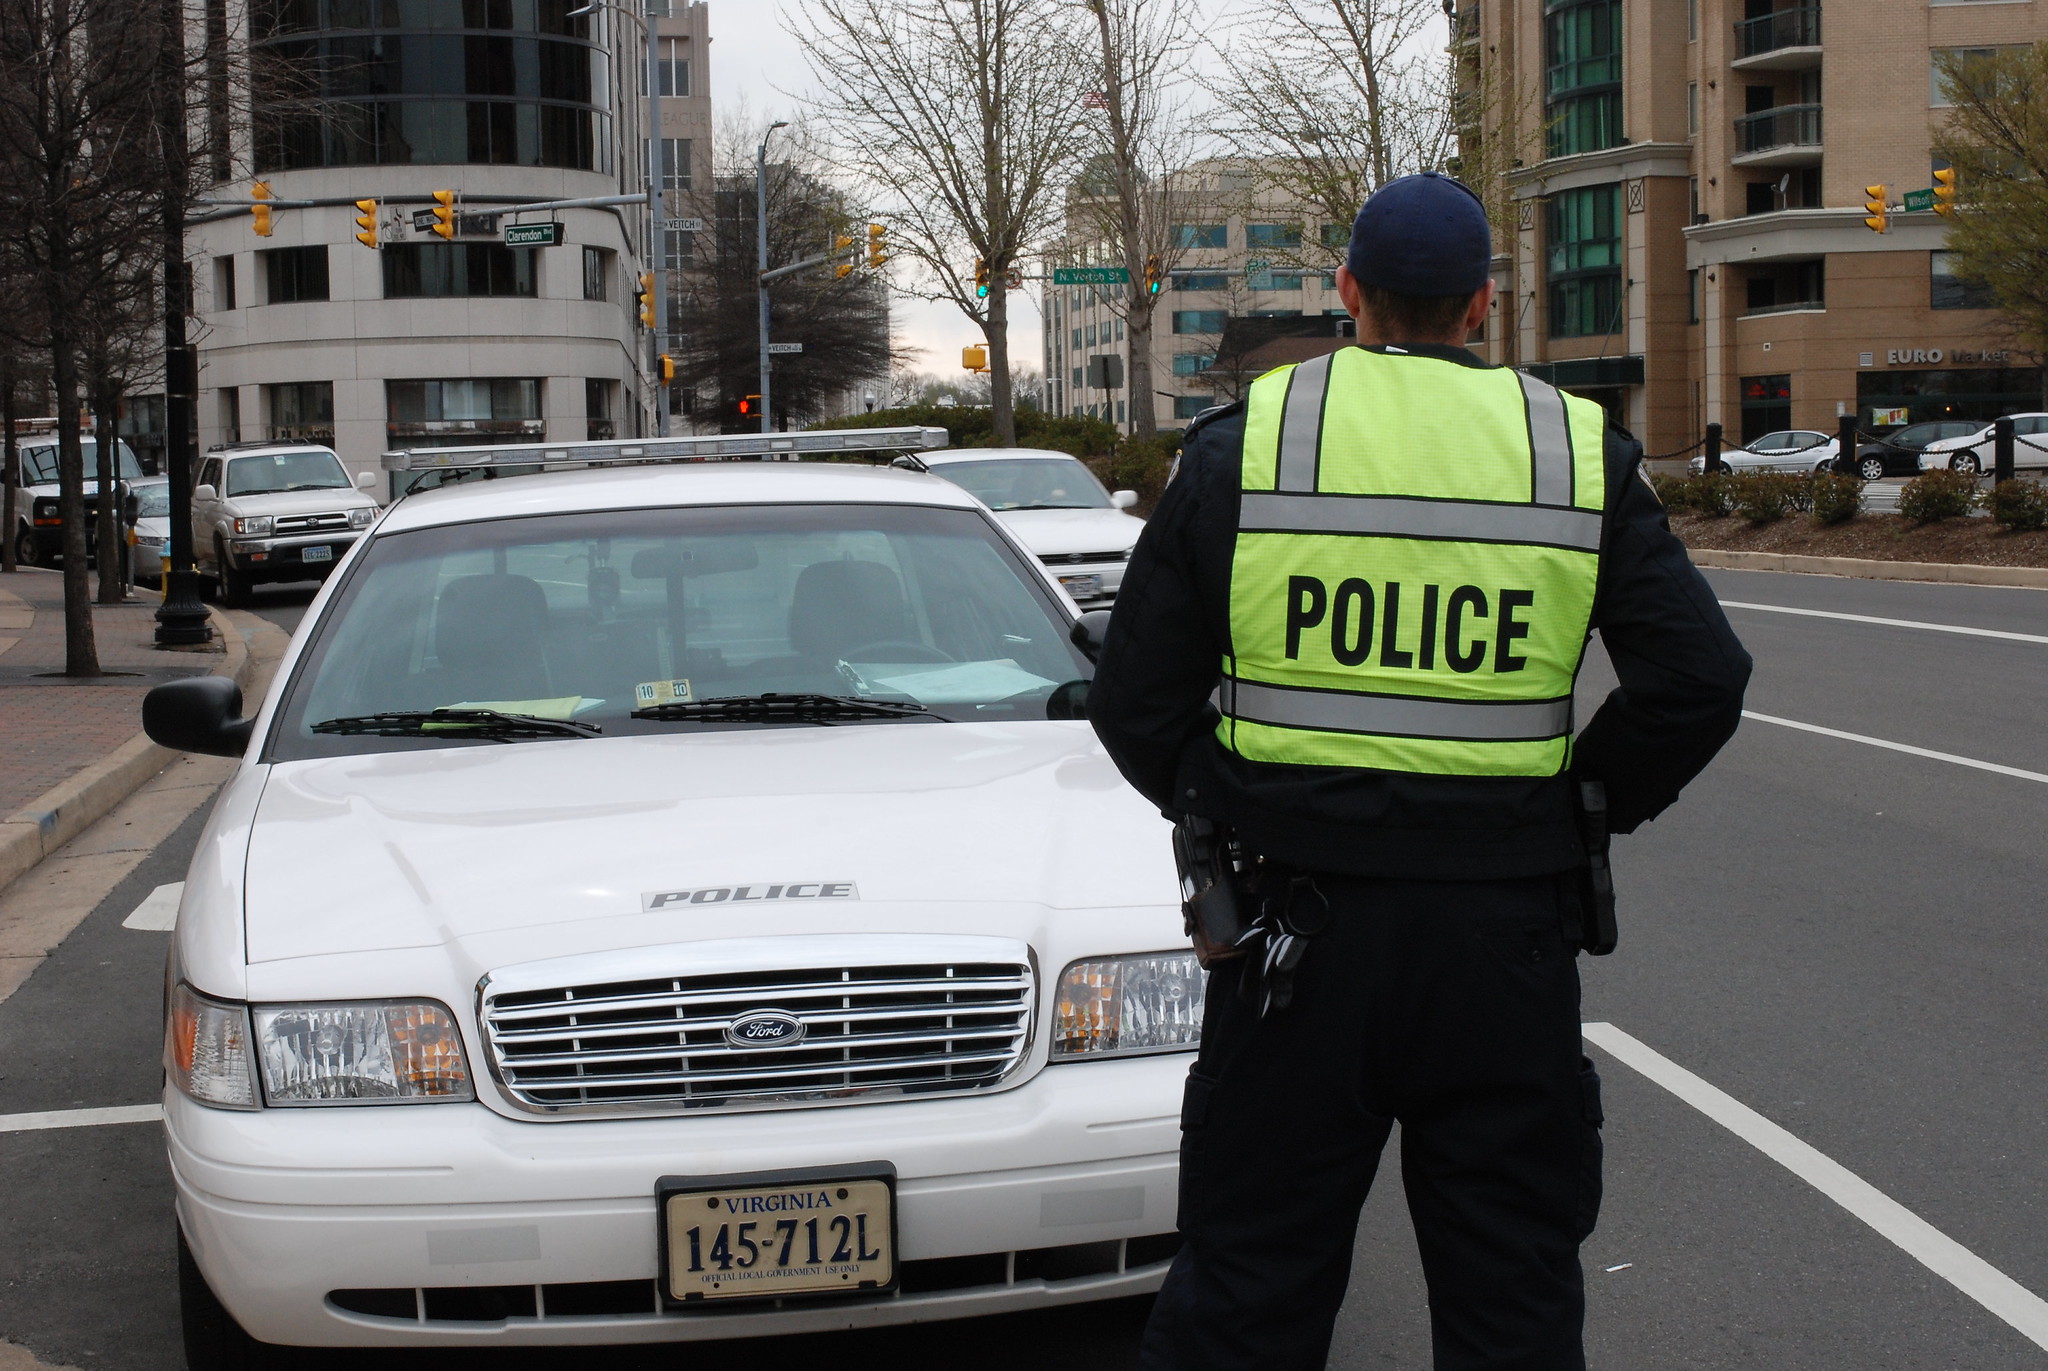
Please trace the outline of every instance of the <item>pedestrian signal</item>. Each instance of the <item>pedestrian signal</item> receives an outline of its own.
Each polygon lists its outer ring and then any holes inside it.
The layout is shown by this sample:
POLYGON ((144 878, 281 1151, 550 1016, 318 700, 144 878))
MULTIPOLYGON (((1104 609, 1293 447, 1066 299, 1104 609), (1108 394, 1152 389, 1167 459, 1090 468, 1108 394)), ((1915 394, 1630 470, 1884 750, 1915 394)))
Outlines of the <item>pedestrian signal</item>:
POLYGON ((644 327, 651 328, 655 327, 654 274, 650 272, 641 274, 639 279, 638 306, 640 321, 644 327))
POLYGON ((452 190, 436 190, 431 193, 436 205, 432 212, 434 220, 431 231, 445 240, 453 239, 456 231, 454 203, 456 199, 456 192, 452 190))
POLYGON ((378 202, 373 199, 365 199, 354 202, 359 212, 355 219, 359 231, 355 235, 356 239, 365 246, 374 249, 378 248, 378 202))
POLYGON ((888 259, 887 227, 883 225, 871 223, 867 229, 868 245, 867 265, 871 268, 880 268, 888 259))
POLYGON ((675 375, 675 365, 672 356, 662 354, 660 360, 661 380, 663 384, 669 384, 673 382, 675 375))
POLYGON ((1888 231, 1888 208, 1886 202, 1886 186, 1881 184, 1866 187, 1866 215, 1864 222, 1873 232, 1882 233, 1888 231))
POLYGON ((1950 217, 1955 213, 1955 188, 1956 174, 1953 168, 1943 168, 1933 172, 1934 185, 1933 192, 1935 202, 1933 206, 1935 213, 1950 217))
POLYGON ((757 394, 743 396, 738 403, 738 411, 741 416, 750 415, 761 397, 757 394))
POLYGON ((251 188, 251 198, 259 202, 252 207, 253 231, 259 236, 267 237, 272 235, 272 209, 268 204, 260 203, 272 199, 272 190, 266 181, 255 181, 251 188))
POLYGON ((973 345, 962 348, 962 365, 965 370, 979 374, 988 371, 987 347, 980 345, 973 345))

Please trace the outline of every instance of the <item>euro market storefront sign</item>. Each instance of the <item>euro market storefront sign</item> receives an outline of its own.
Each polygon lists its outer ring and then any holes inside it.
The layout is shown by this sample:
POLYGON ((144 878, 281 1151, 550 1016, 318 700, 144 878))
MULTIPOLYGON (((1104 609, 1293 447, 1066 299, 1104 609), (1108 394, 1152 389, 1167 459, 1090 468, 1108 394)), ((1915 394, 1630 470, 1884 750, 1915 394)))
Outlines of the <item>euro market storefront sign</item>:
MULTIPOLYGON (((2008 351, 1960 348, 1946 350, 1939 348, 1899 348, 1886 351, 1884 365, 1891 366, 1984 364, 1982 365, 2007 365, 2009 361, 2008 351)), ((1865 352, 1858 357, 1861 365, 1870 366, 1875 364, 1873 353, 1865 352)))

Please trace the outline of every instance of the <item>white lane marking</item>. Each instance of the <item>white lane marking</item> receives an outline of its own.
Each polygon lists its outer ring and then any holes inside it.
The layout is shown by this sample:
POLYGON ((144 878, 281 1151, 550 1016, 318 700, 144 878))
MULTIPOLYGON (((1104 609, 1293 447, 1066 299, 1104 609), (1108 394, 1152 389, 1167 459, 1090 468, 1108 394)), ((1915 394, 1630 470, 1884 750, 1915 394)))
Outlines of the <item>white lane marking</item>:
POLYGON ((1757 603, 1720 600, 1723 607, 1899 627, 2033 643, 2048 644, 2048 636, 1920 621, 1916 621, 1757 603))
POLYGON ((2048 783, 2048 774, 2021 769, 1859 734, 1832 729, 1799 721, 1743 710, 1742 717, 1748 719, 1944 762, 2041 783, 2048 783))
POLYGON ((1749 1107, 1609 1023, 1585 1023, 1581 1028, 1587 1040, 1726 1128, 1832 1200, 1933 1272, 2042 1348, 2048 1349, 2048 1301, 2016 1282, 1858 1176, 1749 1107))
POLYGON ((134 1106, 78 1109, 7 1115, 0 1115, 0 1134, 74 1127, 159 1122, 163 1117, 160 1103, 134 1106))
POLYGON ((183 881, 155 887, 122 922, 124 928, 146 931, 170 932, 174 930, 176 917, 184 886, 183 881))

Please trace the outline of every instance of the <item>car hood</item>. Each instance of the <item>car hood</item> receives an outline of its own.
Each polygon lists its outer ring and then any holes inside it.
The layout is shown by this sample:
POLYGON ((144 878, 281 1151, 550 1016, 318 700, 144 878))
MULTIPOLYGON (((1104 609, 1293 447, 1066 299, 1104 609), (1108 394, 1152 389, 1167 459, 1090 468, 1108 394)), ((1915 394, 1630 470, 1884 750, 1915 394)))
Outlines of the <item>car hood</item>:
POLYGON ((253 817, 245 873, 245 936, 249 963, 460 943, 477 966, 702 938, 842 930, 981 931, 967 906, 1106 909, 1178 903, 1165 822, 1121 778, 1084 722, 1017 724, 908 723, 665 734, 362 755, 276 764, 253 817))
POLYGON ((1971 447, 1987 440, 1990 436, 1990 431, 1986 430, 1963 436, 1936 440, 1925 445, 1920 451, 1925 452, 1949 452, 1971 447))
POLYGON ((169 537, 170 520, 166 517, 152 517, 138 518, 135 525, 137 537, 143 539, 165 540, 169 537))
POLYGON ((1126 552, 1134 545, 1143 529, 1143 521, 1118 509, 1000 510, 997 515, 1035 555, 1046 556, 1087 552, 1126 552))
POLYGON ((366 493, 351 487, 327 487, 299 491, 227 496, 224 503, 243 515, 289 515, 325 512, 377 505, 376 501, 366 493))

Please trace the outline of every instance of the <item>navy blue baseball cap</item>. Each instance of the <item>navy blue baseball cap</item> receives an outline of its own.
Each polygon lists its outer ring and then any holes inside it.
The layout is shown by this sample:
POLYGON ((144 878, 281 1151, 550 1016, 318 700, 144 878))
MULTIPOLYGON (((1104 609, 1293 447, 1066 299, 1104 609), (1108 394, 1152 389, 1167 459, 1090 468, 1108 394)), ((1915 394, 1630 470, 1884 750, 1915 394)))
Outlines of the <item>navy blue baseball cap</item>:
POLYGON ((1490 230, 1484 208, 1475 192, 1456 179, 1433 171, 1390 180, 1372 195, 1359 212, 1352 227, 1346 266, 1360 282, 1402 295, 1421 296, 1470 295, 1484 286, 1489 277, 1492 250, 1490 230))

